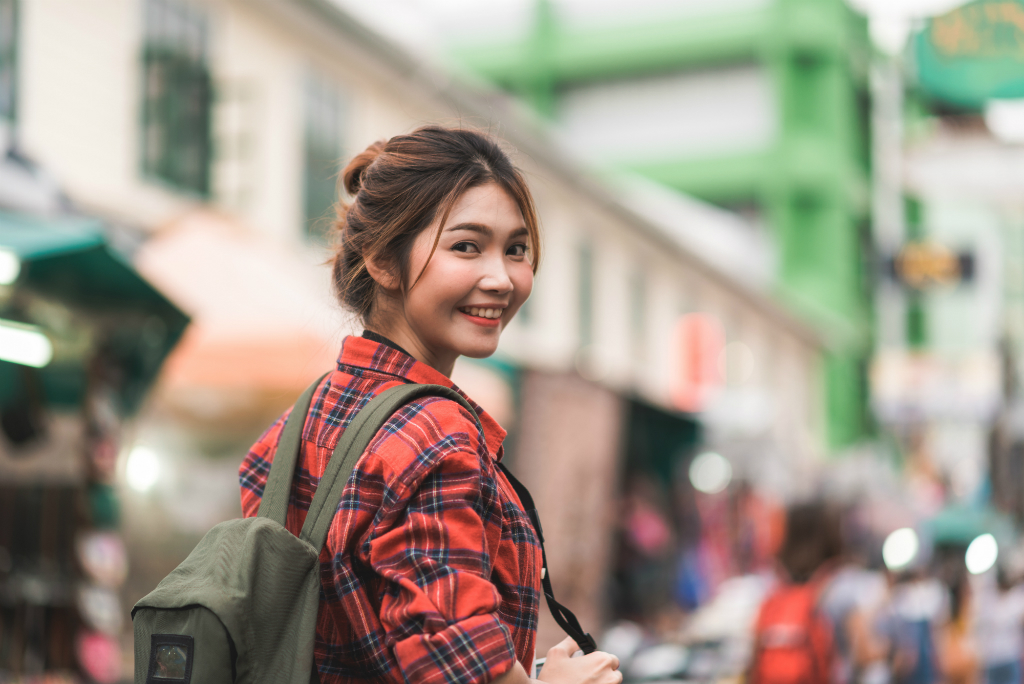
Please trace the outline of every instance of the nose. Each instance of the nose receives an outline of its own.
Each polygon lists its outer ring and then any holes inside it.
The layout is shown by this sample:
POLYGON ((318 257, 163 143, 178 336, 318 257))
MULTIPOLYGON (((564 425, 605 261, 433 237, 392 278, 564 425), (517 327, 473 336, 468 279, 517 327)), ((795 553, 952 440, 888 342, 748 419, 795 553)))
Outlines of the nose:
POLYGON ((509 276, 503 255, 497 255, 497 257, 486 259, 484 268, 484 272, 478 284, 481 290, 497 295, 502 296, 506 295, 512 292, 514 288, 513 282, 509 276))

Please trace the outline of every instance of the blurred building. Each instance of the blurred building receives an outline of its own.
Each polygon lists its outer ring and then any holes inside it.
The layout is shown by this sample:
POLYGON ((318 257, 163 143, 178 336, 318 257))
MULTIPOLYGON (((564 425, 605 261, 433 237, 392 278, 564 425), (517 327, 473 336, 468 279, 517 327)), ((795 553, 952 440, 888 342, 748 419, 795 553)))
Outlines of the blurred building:
POLYGON ((865 372, 871 344, 870 285, 865 273, 870 209, 868 173, 870 116, 867 79, 870 50, 864 18, 852 12, 842 0, 647 0, 625 3, 566 0, 507 0, 486 7, 455 3, 438 21, 456 59, 487 80, 516 94, 551 122, 577 152, 609 169, 630 170, 671 188, 736 211, 750 219, 751 230, 774 245, 778 255, 771 283, 772 293, 830 338, 830 352, 822 369, 829 442, 836 449, 862 440, 868 434, 865 372))
MULTIPOLYGON (((66 0, 0 0, 0 10, 15 7, 16 23, 0 32, 0 106, 6 106, 19 146, 50 169, 75 202, 140 230, 147 239, 135 256, 138 268, 192 316, 193 323, 168 363, 157 394, 136 426, 136 451, 160 466, 149 490, 129 497, 135 578, 126 598, 133 601, 178 561, 207 527, 238 510, 235 469, 250 441, 334 360, 343 333, 359 329, 332 301, 325 259, 339 162, 373 142, 430 121, 483 127, 507 139, 533 187, 545 235, 545 255, 533 298, 504 336, 496 359, 458 364, 454 379, 512 431, 511 464, 533 490, 546 522, 552 571, 561 595, 589 625, 599 622, 611 555, 621 473, 639 472, 671 488, 700 445, 719 448, 743 473, 783 493, 806 485, 826 446, 824 405, 825 337, 765 294, 756 277, 763 264, 758 250, 728 252, 703 236, 733 236, 742 247, 757 222, 637 179, 608 181, 585 170, 584 163, 541 122, 492 91, 471 89, 381 37, 326 0, 107 0, 95 4, 66 0), (739 276, 728 255, 749 255, 739 276)), ((820 240, 793 272, 796 284, 816 267, 849 273, 833 251, 847 251, 851 213, 819 202, 813 172, 799 172, 810 194, 789 185, 782 205, 830 218, 820 240)), ((844 275, 828 306, 840 313, 835 331, 849 328, 855 299, 844 275)), ((829 170, 833 157, 797 141, 787 153, 829 170)), ((845 184, 827 174, 825 195, 843 204, 845 184)), ((774 162, 761 161, 757 172, 773 176, 774 162)), ((545 623, 545 642, 556 633, 545 623)))
POLYGON ((1024 205, 1021 201, 1021 133, 1024 122, 1024 34, 1013 18, 1024 13, 1024 3, 978 0, 926 21, 890 54, 878 53, 872 81, 876 104, 876 195, 875 240, 880 259, 876 305, 878 319, 877 354, 873 367, 873 404, 879 418, 904 444, 910 476, 938 492, 929 505, 933 510, 945 504, 982 509, 990 504, 1024 519, 1024 462, 1021 381, 1024 317, 1021 285, 1024 205))

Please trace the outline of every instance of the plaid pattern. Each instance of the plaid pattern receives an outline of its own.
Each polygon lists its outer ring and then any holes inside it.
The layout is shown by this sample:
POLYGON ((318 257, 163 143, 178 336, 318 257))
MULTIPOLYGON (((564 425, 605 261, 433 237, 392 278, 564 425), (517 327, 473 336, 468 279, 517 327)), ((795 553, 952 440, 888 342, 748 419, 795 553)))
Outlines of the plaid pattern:
MULTIPOLYGON (((320 557, 322 592, 314 655, 322 683, 373 681, 460 684, 487 682, 508 671, 517 659, 528 669, 534 656, 540 588, 541 559, 538 541, 519 500, 494 461, 500 460, 505 431, 474 403, 484 429, 480 431, 467 411, 453 401, 431 397, 409 403, 386 423, 361 458, 346 489, 320 557)), ((337 366, 316 391, 302 434, 302 450, 293 485, 287 518, 287 529, 298 535, 332 450, 357 411, 377 394, 404 381, 455 386, 441 373, 397 350, 365 338, 346 337, 337 366)), ((255 443, 239 469, 243 515, 256 516, 287 412, 255 443)))

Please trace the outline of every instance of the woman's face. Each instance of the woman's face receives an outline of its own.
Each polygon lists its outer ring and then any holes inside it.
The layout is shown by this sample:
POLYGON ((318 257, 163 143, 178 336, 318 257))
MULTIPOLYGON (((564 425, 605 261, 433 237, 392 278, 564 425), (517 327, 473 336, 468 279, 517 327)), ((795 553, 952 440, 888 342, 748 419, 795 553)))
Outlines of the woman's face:
POLYGON ((380 332, 429 365, 449 376, 459 355, 480 358, 489 356, 496 350, 500 334, 530 294, 533 283, 533 271, 528 256, 529 238, 522 212, 508 193, 494 182, 467 190, 454 204, 434 253, 430 255, 441 216, 415 239, 409 258, 409 283, 416 283, 403 295, 395 293, 379 308, 380 332))

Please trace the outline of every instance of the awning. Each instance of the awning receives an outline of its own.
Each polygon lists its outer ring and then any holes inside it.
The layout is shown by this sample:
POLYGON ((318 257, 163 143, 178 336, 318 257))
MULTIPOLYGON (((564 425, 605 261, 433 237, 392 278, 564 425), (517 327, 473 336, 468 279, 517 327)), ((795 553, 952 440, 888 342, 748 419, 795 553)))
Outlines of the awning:
MULTIPOLYGON (((119 395, 122 411, 133 413, 161 365, 188 325, 190 319, 136 272, 127 259, 109 243, 100 220, 78 217, 53 218, 0 211, 0 250, 9 265, 14 261, 13 283, 0 286, 0 318, 37 325, 53 340, 55 351, 53 362, 40 371, 47 402, 72 405, 81 402, 89 373, 98 369, 89 367, 98 353, 109 372, 108 382, 119 395)), ((21 367, 0 360, 0 401, 5 401, 18 390, 21 367)))
POLYGON ((275 413, 292 402, 311 380, 334 367, 342 337, 356 327, 333 297, 326 252, 303 247, 301 242, 276 239, 222 214, 199 210, 183 216, 162 229, 138 251, 135 261, 140 271, 191 316, 193 323, 166 364, 159 391, 161 402, 182 414, 223 424, 250 411, 254 403, 269 402, 275 413))
POLYGON ((978 536, 987 533, 993 534, 1000 543, 1008 543, 1014 539, 1013 524, 1007 516, 987 506, 975 505, 948 505, 926 523, 926 529, 935 544, 956 544, 966 546, 978 536))

